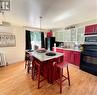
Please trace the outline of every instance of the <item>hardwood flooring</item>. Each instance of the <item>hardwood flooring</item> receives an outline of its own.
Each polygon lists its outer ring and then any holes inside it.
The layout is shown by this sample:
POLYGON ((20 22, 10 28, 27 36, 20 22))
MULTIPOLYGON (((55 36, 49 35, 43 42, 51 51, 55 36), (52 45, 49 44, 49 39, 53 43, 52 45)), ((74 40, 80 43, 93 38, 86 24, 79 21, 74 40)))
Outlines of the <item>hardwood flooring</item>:
MULTIPOLYGON (((55 83, 53 85, 48 83, 46 82, 48 81, 43 81, 41 84, 42 87, 39 89, 37 89, 37 81, 33 81, 31 78, 30 73, 29 75, 27 74, 25 69, 24 68, 24 63, 22 62, 20 63, 18 63, 10 65, 9 66, 0 68, 0 95, 60 95, 59 91, 59 85, 55 83)), ((92 75, 80 70, 79 69, 79 68, 75 66, 70 64, 69 66, 70 72, 71 81, 71 85, 69 88, 68 83, 67 81, 64 82, 63 87, 63 93, 61 95, 97 95, 97 76, 92 75)), ((65 74, 65 71, 64 72, 65 74)))

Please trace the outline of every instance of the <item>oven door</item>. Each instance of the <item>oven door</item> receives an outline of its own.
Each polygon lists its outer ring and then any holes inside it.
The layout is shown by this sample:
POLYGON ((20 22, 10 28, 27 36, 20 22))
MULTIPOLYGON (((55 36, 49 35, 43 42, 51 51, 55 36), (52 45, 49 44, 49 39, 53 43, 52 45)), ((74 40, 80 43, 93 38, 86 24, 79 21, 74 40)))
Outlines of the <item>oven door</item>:
POLYGON ((92 74, 97 75, 97 56, 96 56, 92 54, 92 55, 88 53, 82 52, 81 55, 80 70, 81 69, 92 74))

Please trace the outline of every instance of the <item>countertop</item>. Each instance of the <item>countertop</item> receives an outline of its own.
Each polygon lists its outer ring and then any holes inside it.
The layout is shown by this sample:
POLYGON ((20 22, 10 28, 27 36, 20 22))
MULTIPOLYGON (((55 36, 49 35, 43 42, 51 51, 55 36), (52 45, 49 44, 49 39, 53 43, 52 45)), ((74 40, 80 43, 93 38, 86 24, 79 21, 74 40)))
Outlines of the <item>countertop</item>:
POLYGON ((44 53, 39 53, 35 51, 33 52, 28 53, 33 56, 39 60, 41 61, 45 61, 55 58, 59 58, 57 57, 63 56, 63 53, 59 53, 51 51, 48 51, 44 53), (52 52, 56 54, 55 56, 47 56, 46 53, 48 52, 52 52))
MULTIPOLYGON (((81 52, 81 50, 74 48, 68 48, 56 47, 56 49, 60 49, 73 51, 81 52)), ((54 48, 55 48, 55 47, 54 46, 54 48)))

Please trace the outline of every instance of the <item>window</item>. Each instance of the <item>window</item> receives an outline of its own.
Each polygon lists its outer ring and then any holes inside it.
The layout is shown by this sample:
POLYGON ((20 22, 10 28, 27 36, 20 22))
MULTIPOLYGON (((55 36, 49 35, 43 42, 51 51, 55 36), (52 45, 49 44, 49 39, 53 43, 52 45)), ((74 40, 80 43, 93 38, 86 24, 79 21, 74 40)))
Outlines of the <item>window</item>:
POLYGON ((40 49, 41 45, 41 32, 31 32, 31 45, 33 50, 34 48, 34 46, 37 45, 40 49))

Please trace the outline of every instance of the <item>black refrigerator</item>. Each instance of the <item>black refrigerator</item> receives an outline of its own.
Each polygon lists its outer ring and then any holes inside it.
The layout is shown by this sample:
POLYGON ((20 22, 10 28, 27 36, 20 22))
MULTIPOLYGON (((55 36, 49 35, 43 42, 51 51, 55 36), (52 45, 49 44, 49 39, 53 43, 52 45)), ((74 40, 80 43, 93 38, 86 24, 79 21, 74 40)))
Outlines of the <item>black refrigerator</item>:
POLYGON ((52 47, 54 47, 55 39, 55 37, 46 37, 45 40, 45 48, 48 50, 52 50, 52 47))

